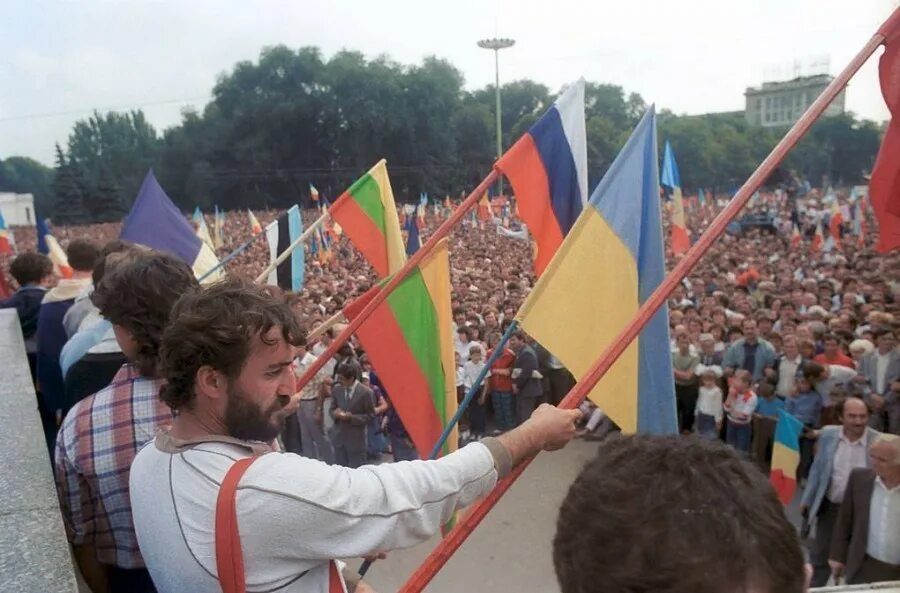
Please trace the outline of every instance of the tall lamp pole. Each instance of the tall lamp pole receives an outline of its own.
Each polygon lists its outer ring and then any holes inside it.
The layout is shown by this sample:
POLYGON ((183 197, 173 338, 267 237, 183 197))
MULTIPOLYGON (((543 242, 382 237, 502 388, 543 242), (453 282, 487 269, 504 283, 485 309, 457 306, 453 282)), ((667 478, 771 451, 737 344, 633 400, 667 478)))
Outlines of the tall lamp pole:
MULTIPOLYGON (((499 80, 499 50, 511 47, 515 44, 515 40, 508 38, 492 38, 478 41, 477 44, 480 48, 493 50, 495 54, 495 87, 496 109, 496 128, 497 158, 499 159, 503 152, 502 141, 501 112, 501 96, 499 80)), ((498 194, 502 196, 503 190, 503 180, 502 175, 498 177, 498 194)))

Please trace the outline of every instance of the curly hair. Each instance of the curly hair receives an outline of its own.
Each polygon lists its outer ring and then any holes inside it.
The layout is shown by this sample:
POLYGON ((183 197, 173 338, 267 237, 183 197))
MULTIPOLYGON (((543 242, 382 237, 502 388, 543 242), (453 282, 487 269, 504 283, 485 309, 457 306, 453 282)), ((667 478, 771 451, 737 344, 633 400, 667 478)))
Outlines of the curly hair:
POLYGON ((160 358, 166 384, 160 392, 160 399, 174 410, 192 406, 195 396, 194 388, 197 371, 207 365, 233 379, 237 377, 251 353, 255 338, 269 345, 265 335, 273 328, 279 328, 283 340, 295 347, 305 344, 305 335, 292 309, 280 292, 239 279, 228 279, 180 298, 173 311, 171 322, 163 334, 160 358))
POLYGON ((51 260, 45 255, 34 252, 26 252, 13 259, 9 266, 9 270, 10 274, 21 287, 31 284, 38 283, 48 276, 53 275, 53 265, 51 260))
POLYGON ((766 477, 753 465, 725 444, 689 437, 634 435, 607 438, 600 446, 599 454, 585 466, 561 505, 553 547, 553 561, 562 593, 612 593, 621 591, 667 593, 727 593, 757 589, 785 593, 801 593, 805 583, 801 542, 766 477))
POLYGON ((180 297, 197 289, 199 285, 190 267, 178 258, 165 253, 133 249, 110 256, 103 278, 92 294, 91 299, 102 315, 113 324, 120 326, 130 333, 138 348, 134 361, 141 375, 148 377, 157 377, 159 349, 163 331, 168 322, 173 307, 180 297))

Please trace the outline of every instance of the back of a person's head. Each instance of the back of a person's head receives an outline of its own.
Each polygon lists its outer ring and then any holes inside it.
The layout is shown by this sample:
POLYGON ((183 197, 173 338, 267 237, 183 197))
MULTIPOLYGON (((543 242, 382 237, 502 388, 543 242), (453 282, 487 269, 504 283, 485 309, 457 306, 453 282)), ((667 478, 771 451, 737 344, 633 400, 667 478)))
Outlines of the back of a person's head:
POLYGON ((20 254, 10 263, 9 270, 10 274, 21 287, 32 284, 36 284, 40 282, 45 278, 53 273, 53 265, 50 259, 45 255, 34 252, 28 252, 20 254))
POLYGON ((69 264, 74 270, 82 272, 92 272, 100 255, 100 251, 95 243, 86 239, 74 239, 68 245, 66 249, 66 256, 69 264))
POLYGON ((118 254, 109 266, 91 296, 92 301, 104 318, 128 331, 139 349, 134 361, 143 376, 155 376, 160 343, 164 329, 167 324, 173 307, 181 296, 197 289, 199 285, 190 267, 177 257, 164 253, 138 249, 130 249, 118 254))
POLYGON ((758 469, 725 444, 696 438, 632 435, 610 437, 600 445, 599 455, 587 464, 571 487, 561 507, 554 544, 554 565, 562 593, 800 593, 806 585, 800 541, 766 477, 758 469))
POLYGON ((118 254, 133 249, 138 249, 139 246, 117 239, 109 242, 101 249, 98 257, 92 272, 92 282, 94 286, 99 285, 102 280, 107 268, 111 255, 118 254))
POLYGON ((206 365, 233 379, 239 375, 257 340, 269 345, 271 338, 267 336, 273 328, 279 328, 280 338, 294 346, 304 344, 305 335, 293 311, 281 294, 275 294, 270 288, 239 279, 229 279, 188 293, 176 303, 163 336, 160 354, 160 361, 167 384, 160 392, 160 399, 173 409, 192 406, 197 370, 206 365))

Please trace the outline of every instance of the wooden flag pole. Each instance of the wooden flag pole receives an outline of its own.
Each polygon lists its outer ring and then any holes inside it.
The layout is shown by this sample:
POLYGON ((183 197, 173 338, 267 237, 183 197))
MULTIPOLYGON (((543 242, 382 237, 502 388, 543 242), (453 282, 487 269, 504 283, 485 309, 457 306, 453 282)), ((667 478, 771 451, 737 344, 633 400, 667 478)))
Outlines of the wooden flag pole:
POLYGON ((307 343, 318 338, 325 333, 328 329, 341 322, 344 317, 343 311, 339 311, 323 322, 307 335, 307 343))
MULTIPOLYGON (((317 219, 295 240, 277 257, 275 261, 271 262, 259 276, 254 281, 258 284, 264 282, 271 272, 287 259, 295 249, 309 238, 315 230, 325 222, 330 214, 326 211, 317 219)), ((265 234, 265 229, 261 234, 265 234)))
MULTIPOLYGON (((560 403, 559 408, 570 409, 578 407, 597 383, 640 332, 685 276, 691 271, 714 242, 786 155, 808 131, 850 79, 883 42, 888 23, 900 17, 900 9, 897 9, 886 24, 866 44, 846 67, 826 88, 763 161, 697 242, 639 309, 630 323, 625 327, 560 403)), ((442 540, 401 588, 398 593, 420 593, 445 564, 532 461, 534 455, 520 464, 484 498, 475 504, 447 536, 442 540)))
POLYGON ((402 268, 392 275, 388 281, 341 333, 333 341, 329 346, 306 370, 303 375, 299 378, 295 387, 296 391, 300 391, 349 339, 358 328, 387 297, 425 257, 429 255, 439 241, 449 234, 452 229, 463 217, 468 209, 474 206, 480 197, 495 180, 499 174, 496 170, 492 170, 458 207, 453 213, 433 234, 428 240, 406 263, 402 268))

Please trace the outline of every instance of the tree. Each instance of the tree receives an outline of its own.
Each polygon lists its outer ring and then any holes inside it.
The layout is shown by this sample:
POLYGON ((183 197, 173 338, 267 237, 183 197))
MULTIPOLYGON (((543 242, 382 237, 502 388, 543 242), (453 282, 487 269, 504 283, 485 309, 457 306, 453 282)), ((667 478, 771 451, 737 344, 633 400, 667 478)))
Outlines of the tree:
POLYGON ((0 191, 19 193, 31 193, 34 197, 36 211, 47 212, 52 207, 53 197, 52 187, 53 175, 53 170, 30 158, 14 156, 0 161, 0 191))
POLYGON ((120 220, 125 213, 121 197, 122 191, 118 183, 107 168, 102 168, 96 190, 86 201, 93 221, 100 222, 111 222, 120 220))
POLYGON ((55 197, 52 209, 49 213, 41 212, 37 214, 45 217, 48 213, 54 222, 64 224, 78 224, 86 221, 88 217, 85 209, 81 178, 77 166, 64 153, 58 143, 56 149, 56 165, 54 173, 53 192, 55 197))

